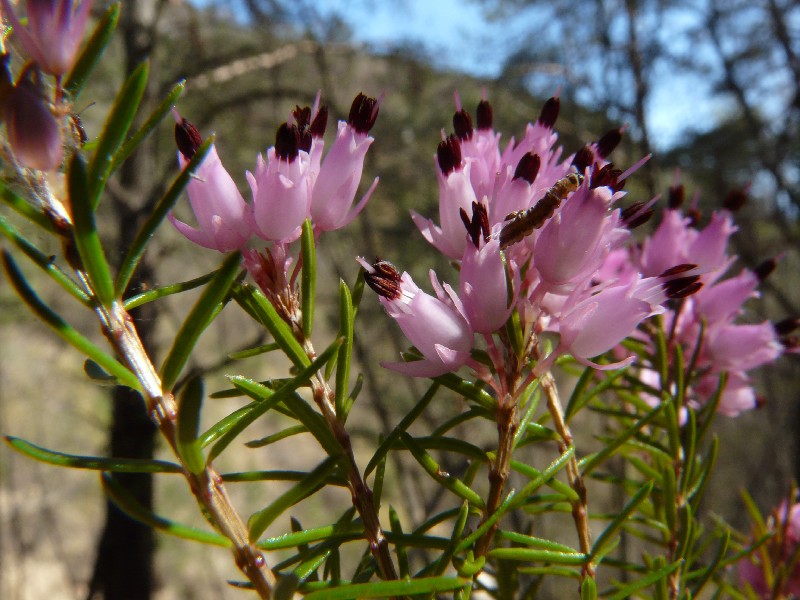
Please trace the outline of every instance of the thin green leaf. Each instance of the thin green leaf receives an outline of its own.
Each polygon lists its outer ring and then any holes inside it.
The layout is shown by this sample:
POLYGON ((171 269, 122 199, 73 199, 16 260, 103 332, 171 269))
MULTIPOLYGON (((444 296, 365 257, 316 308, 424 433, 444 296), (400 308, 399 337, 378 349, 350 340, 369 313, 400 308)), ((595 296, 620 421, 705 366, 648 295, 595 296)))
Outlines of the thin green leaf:
MULTIPOLYGON (((271 470, 267 471, 254 471, 225 473, 221 475, 223 481, 234 483, 265 481, 291 481, 295 482, 300 481, 308 474, 304 471, 271 470)), ((332 485, 342 487, 346 487, 348 484, 346 477, 336 474, 332 474, 325 482, 326 485, 332 485)))
POLYGON ((302 226, 301 243, 302 272, 301 277, 302 326, 303 334, 306 339, 310 338, 312 333, 316 292, 316 248, 313 229, 310 219, 306 219, 302 226))
POLYGON ((444 375, 433 378, 433 380, 465 397, 466 398, 475 402, 485 409, 492 411, 496 410, 497 402, 492 396, 483 389, 474 383, 465 380, 453 373, 449 373, 444 375))
POLYGON ((120 2, 112 3, 99 21, 72 69, 63 82, 63 86, 70 94, 74 103, 78 97, 90 75, 112 38, 118 22, 120 13, 120 2))
POLYGON ((471 579, 467 578, 441 577, 431 577, 429 578, 422 578, 344 585, 335 587, 331 586, 309 593, 303 597, 309 600, 357 600, 365 598, 385 598, 395 596, 402 596, 449 592, 457 590, 470 584, 471 579))
POLYGON ((581 594, 580 596, 581 600, 597 600, 597 588, 595 580, 593 577, 585 577, 581 584, 581 594))
POLYGON ((148 117, 143 125, 126 140, 118 151, 114 155, 110 172, 114 172, 119 166, 142 142, 155 128, 172 108, 182 94, 186 84, 185 80, 181 80, 174 86, 163 100, 152 112, 148 117))
MULTIPOLYGON (((600 383, 592 388, 591 391, 584 393, 585 388, 581 389, 577 387, 573 392, 568 403, 565 414, 566 421, 569 422, 571 418, 593 398, 609 388, 615 385, 620 378, 627 370, 625 369, 620 369, 612 373, 604 372, 605 377, 600 383)), ((595 369, 589 368, 581 376, 577 386, 588 385, 596 374, 595 369), (584 382, 584 377, 589 380, 584 382)))
POLYGON ((231 541, 219 534, 201 530, 181 524, 157 515, 140 504, 126 489, 107 473, 103 473, 101 481, 105 492, 118 508, 131 518, 156 530, 178 537, 207 544, 225 547, 231 547, 231 541))
POLYGON ((314 493, 323 486, 325 481, 338 466, 338 458, 329 457, 308 474, 305 478, 279 497, 268 506, 252 515, 248 521, 249 537, 251 541, 256 541, 272 522, 287 509, 314 493))
POLYGON ((271 538, 262 539, 256 544, 259 548, 267 550, 276 550, 296 547, 302 545, 322 541, 331 541, 340 544, 347 541, 363 538, 363 526, 359 523, 352 523, 349 519, 344 522, 339 521, 335 524, 306 530, 295 533, 281 535, 271 538))
POLYGON ((579 551, 566 545, 550 540, 523 534, 512 531, 498 530, 497 533, 498 536, 511 542, 516 545, 524 545, 539 549, 568 554, 578 554, 579 551))
MULTIPOLYGON (((551 478, 544 483, 560 494, 563 500, 574 502, 579 500, 578 494, 566 483, 554 478, 551 478)), ((521 473, 532 480, 538 480, 542 477, 542 472, 526 463, 512 459, 509 466, 515 471, 521 473)))
MULTIPOLYGON (((338 349, 340 340, 336 340, 307 367, 291 380, 285 383, 277 390, 273 390, 257 382, 241 376, 233 376, 229 378, 233 385, 258 402, 234 413, 221 421, 201 436, 202 444, 207 445, 210 439, 220 438, 210 452, 208 460, 213 460, 247 427, 263 414, 288 398, 295 390, 309 381, 310 377, 325 365, 332 357, 338 349)), ((314 436, 330 455, 338 455, 341 449, 319 414, 313 411, 303 399, 296 395, 288 404, 290 411, 314 436)))
POLYGON ((189 358, 200 336, 209 323, 212 316, 229 291, 239 269, 241 256, 237 251, 227 256, 222 265, 201 295, 184 321, 175 338, 161 369, 162 384, 165 390, 171 390, 189 358))
POLYGON ((256 320, 265 326, 287 356, 296 367, 303 368, 309 364, 310 360, 303 348, 295 338, 289 326, 277 313, 275 309, 262 292, 246 284, 236 284, 233 288, 233 294, 236 301, 256 320))
POLYGON ((719 439, 715 436, 712 440, 710 449, 703 462, 701 470, 696 479, 685 493, 690 500, 691 504, 696 509, 703 496, 704 491, 717 460, 719 448, 719 439))
POLYGON ((143 62, 133 71, 118 93, 104 125, 103 130, 97 140, 97 147, 88 167, 88 189, 91 195, 89 203, 95 209, 99 203, 102 191, 111 172, 114 157, 122 144, 131 126, 145 91, 149 75, 149 62, 143 62))
POLYGON ((513 560, 529 562, 542 562, 565 565, 584 565, 587 561, 587 555, 580 553, 570 553, 528 548, 510 547, 512 548, 494 548, 488 552, 488 557, 504 560, 513 560))
POLYGON ((91 307, 91 302, 89 297, 71 277, 55 264, 55 257, 46 255, 37 248, 22 235, 13 225, 0 214, 0 233, 18 248, 65 290, 85 306, 91 307))
POLYGON ((575 447, 570 447, 537 476, 530 481, 519 491, 514 500, 509 503, 507 510, 515 509, 525 504, 529 496, 545 484, 551 485, 550 481, 558 472, 566 467, 569 461, 574 455, 575 447))
MULTIPOLYGON (((433 575, 440 575, 444 573, 451 561, 461 540, 470 510, 470 506, 467 501, 462 504, 452 530, 450 539, 448 544, 444 551, 437 560, 430 572, 433 575)), ((467 574, 461 573, 462 576, 467 574)))
POLYGON ((663 408, 666 403, 661 403, 643 417, 619 434, 615 435, 612 441, 606 445, 601 450, 581 459, 578 464, 584 476, 588 475, 594 468, 598 466, 606 459, 613 455, 615 451, 638 433, 658 415, 660 414, 663 408))
POLYGON ((700 579, 692 584, 691 589, 692 597, 697 598, 704 587, 709 582, 713 575, 719 572, 720 565, 726 554, 730 543, 730 532, 726 531, 723 535, 716 552, 708 565, 704 566, 700 579))
POLYGON ((109 266, 98 235, 95 220, 94 207, 90 199, 86 166, 77 152, 72 158, 69 169, 68 178, 69 197, 72 208, 75 241, 82 265, 90 281, 100 303, 105 307, 109 307, 115 298, 115 292, 109 266))
POLYGON ((626 521, 640 505, 643 502, 648 498, 653 488, 653 482, 649 481, 643 485, 625 505, 617 516, 612 521, 600 535, 594 543, 589 556, 593 559, 600 554, 604 553, 605 546, 614 542, 617 532, 622 528, 626 521))
POLYGON ((120 266, 115 283, 115 288, 119 297, 124 293, 136 268, 139 263, 148 243, 169 212, 173 207, 186 187, 190 179, 209 152, 214 142, 214 137, 210 136, 200 146, 190 161, 186 165, 167 191, 150 212, 147 219, 141 227, 126 254, 120 266))
MULTIPOLYGON (((400 578, 404 578, 409 576, 409 568, 408 555, 405 544, 395 542, 394 547, 398 562, 399 574, 400 578)), ((389 511, 389 517, 391 532, 398 538, 402 538, 403 534, 403 528, 399 516, 394 508, 390 506, 389 511)))
POLYGON ((633 597, 636 592, 653 584, 664 580, 681 566, 682 560, 676 562, 661 568, 630 584, 616 590, 607 600, 626 600, 633 597))
POLYGON ((479 508, 484 508, 484 501, 476 492, 457 478, 442 470, 439 465, 430 454, 429 454, 418 444, 414 438, 405 432, 400 432, 400 439, 417 461, 429 475, 441 485, 446 488, 459 497, 468 501, 473 505, 479 508))
POLYGON ((57 229, 42 211, 35 208, 21 196, 8 187, 6 183, 0 181, 0 200, 16 212, 40 227, 54 234, 58 234, 57 229))
POLYGON ((304 425, 298 425, 289 427, 274 434, 244 443, 249 448, 261 448, 281 440, 298 434, 307 433, 308 431, 304 425))
POLYGON ((203 285, 212 279, 217 274, 217 270, 191 280, 161 287, 146 291, 131 297, 124 301, 123 306, 127 311, 152 301, 171 295, 194 289, 203 285))
POLYGON ((433 398, 439 389, 439 384, 434 382, 429 387, 423 396, 379 446, 364 471, 364 478, 368 477, 381 460, 382 461, 390 449, 396 444, 400 437, 422 413, 433 398))
POLYGON ((271 352, 280 348, 279 344, 273 343, 268 343, 252 348, 235 352, 229 353, 228 356, 231 360, 240 360, 271 352))
POLYGON ((177 451, 183 462, 191 473, 196 474, 203 472, 206 464, 198 434, 204 394, 204 388, 202 379, 193 376, 187 383, 180 395, 177 418, 177 451))
POLYGON ((179 473, 183 471, 180 465, 164 461, 149 459, 111 458, 76 455, 53 451, 16 437, 6 436, 5 441, 15 450, 29 457, 41 462, 63 467, 129 473, 179 473))
POLYGON ((479 447, 464 440, 456 438, 437 436, 421 436, 414 438, 416 442, 421 447, 427 450, 441 450, 463 455, 470 459, 485 463, 489 463, 489 457, 487 453, 479 447))
POLYGON ((30 288, 10 255, 3 249, 2 254, 4 267, 13 286, 21 298, 43 322, 55 330, 58 335, 81 352, 96 362, 106 371, 117 378, 121 384, 138 391, 142 390, 140 384, 133 373, 78 332, 40 300, 34 291, 30 288))
POLYGON ((354 323, 354 312, 349 288, 344 281, 340 279, 339 286, 339 336, 345 340, 340 349, 337 360, 337 369, 335 383, 335 404, 337 416, 344 421, 347 415, 346 401, 348 397, 348 392, 351 362, 353 347, 354 323))

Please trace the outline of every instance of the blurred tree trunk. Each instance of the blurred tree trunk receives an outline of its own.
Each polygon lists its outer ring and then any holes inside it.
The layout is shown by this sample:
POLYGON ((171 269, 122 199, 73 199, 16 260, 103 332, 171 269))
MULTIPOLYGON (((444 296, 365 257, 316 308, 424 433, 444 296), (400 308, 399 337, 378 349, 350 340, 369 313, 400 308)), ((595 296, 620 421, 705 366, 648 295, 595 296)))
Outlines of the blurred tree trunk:
MULTIPOLYGON (((109 600, 146 600, 151 597, 154 585, 153 570, 154 534, 150 528, 134 521, 108 501, 105 524, 99 542, 88 597, 109 600)), ((152 194, 147 184, 152 185, 146 174, 152 172, 152 153, 141 147, 120 167, 118 183, 110 197, 117 234, 117 256, 122 257, 134 238, 139 224, 150 210, 151 203, 143 200, 152 194)), ((145 410, 140 394, 126 387, 118 386, 113 389, 109 450, 111 456, 148 459, 153 457, 156 429, 145 410)), ((123 41, 126 78, 142 61, 149 59, 156 41, 154 28, 163 0, 141 0, 123 4, 119 30, 123 41)), ((153 482, 151 474, 116 474, 116 478, 141 505, 149 509, 153 508, 153 482)), ((154 302, 132 311, 138 332, 148 352, 152 352, 158 309, 154 302)), ((154 278, 151 259, 145 254, 130 284, 130 289, 137 289, 154 278)), ((142 104, 146 108, 151 96, 155 77, 151 76, 142 104)))

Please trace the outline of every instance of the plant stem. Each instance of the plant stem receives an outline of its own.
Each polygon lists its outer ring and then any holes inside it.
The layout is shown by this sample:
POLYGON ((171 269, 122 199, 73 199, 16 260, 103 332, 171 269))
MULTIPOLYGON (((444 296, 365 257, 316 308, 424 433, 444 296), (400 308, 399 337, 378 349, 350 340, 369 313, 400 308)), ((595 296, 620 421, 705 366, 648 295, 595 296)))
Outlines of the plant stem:
MULTIPOLYGON (((197 501, 208 518, 221 534, 231 541, 233 554, 237 566, 253 585, 260 597, 264 599, 271 598, 276 581, 261 551, 249 541, 247 528, 231 503, 219 475, 209 464, 197 475, 184 468, 184 474, 197 501)), ((141 383, 148 413, 178 458, 176 424, 177 407, 173 395, 162 388, 161 380, 141 342, 132 319, 119 302, 115 302, 110 310, 98 309, 105 333, 111 344, 141 383)))
MULTIPOLYGON (((591 537, 588 519, 587 491, 578 467, 577 459, 573 453, 567 465, 566 469, 569 485, 576 493, 579 499, 571 502, 573 519, 577 530, 581 552, 588 555, 591 550, 591 537)), ((547 398, 549 411, 556 430, 560 437, 559 450, 562 454, 574 446, 573 437, 565 420, 562 406, 555 381, 550 372, 546 372, 540 376, 541 385, 547 398)), ((595 565, 589 560, 583 567, 582 574, 584 578, 595 578, 595 565)))
MULTIPOLYGON (((498 448, 495 458, 490 467, 489 474, 490 489, 488 495, 482 523, 487 521, 496 511, 500 504, 504 489, 509 476, 513 442, 518 426, 517 399, 513 396, 507 393, 498 403, 496 414, 496 419, 498 431, 498 448)), ((492 539, 499 525, 499 521, 493 524, 478 541, 475 548, 475 557, 485 556, 491 546, 492 539)))
MULTIPOLYGON (((397 580, 398 576, 389 551, 388 542, 383 532, 374 502, 373 493, 362 477, 355 459, 350 437, 343 424, 337 417, 335 406, 335 395, 321 372, 311 382, 314 399, 335 438, 342 449, 347 463, 347 476, 353 504, 363 521, 366 538, 370 547, 370 551, 375 559, 382 577, 387 580, 397 580)), ((305 350, 311 358, 316 356, 310 340, 303 340, 305 350)))

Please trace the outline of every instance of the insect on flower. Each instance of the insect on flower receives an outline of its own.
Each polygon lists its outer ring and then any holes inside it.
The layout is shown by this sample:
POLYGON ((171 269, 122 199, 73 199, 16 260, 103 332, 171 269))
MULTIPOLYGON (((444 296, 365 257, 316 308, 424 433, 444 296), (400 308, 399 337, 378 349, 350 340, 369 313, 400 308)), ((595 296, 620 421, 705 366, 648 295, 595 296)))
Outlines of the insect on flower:
POLYGON ((584 176, 573 173, 557 181, 534 206, 526 210, 513 212, 506 216, 504 225, 500 233, 500 249, 504 249, 511 245, 520 241, 537 229, 541 228, 559 206, 569 193, 574 192, 583 182, 584 176))

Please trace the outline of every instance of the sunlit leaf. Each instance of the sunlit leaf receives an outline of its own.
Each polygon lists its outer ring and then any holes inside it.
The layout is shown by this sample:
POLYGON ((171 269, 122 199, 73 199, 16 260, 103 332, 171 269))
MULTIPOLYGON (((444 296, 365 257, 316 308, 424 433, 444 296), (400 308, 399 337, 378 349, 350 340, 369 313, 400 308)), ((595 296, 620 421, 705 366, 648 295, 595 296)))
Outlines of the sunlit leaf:
POLYGON ((98 22, 94 30, 70 72, 63 81, 63 86, 70 94, 74 102, 78 97, 90 75, 112 38, 118 22, 120 13, 120 2, 115 2, 109 6, 103 16, 98 22))
POLYGON ((105 492, 118 508, 127 515, 137 521, 146 525, 151 528, 177 537, 202 543, 225 547, 231 547, 231 541, 219 534, 201 530, 187 526, 157 515, 144 507, 121 485, 107 473, 103 473, 101 481, 105 492))
POLYGON ((130 473, 181 473, 182 469, 179 464, 151 459, 113 458, 109 458, 68 454, 47 449, 16 437, 6 436, 5 440, 12 448, 25 455, 38 461, 58 466, 73 468, 130 473))
POLYGON ((179 400, 177 419, 177 450, 179 455, 189 471, 194 474, 200 474, 205 468, 205 460, 198 434, 201 413, 204 396, 204 387, 201 378, 191 378, 182 389, 179 400))
POLYGON ((228 255, 220 268, 205 289, 185 319, 173 342, 161 369, 162 384, 164 389, 171 390, 190 356, 200 336, 210 322, 212 316, 227 294, 238 272, 241 258, 237 251, 228 255))

